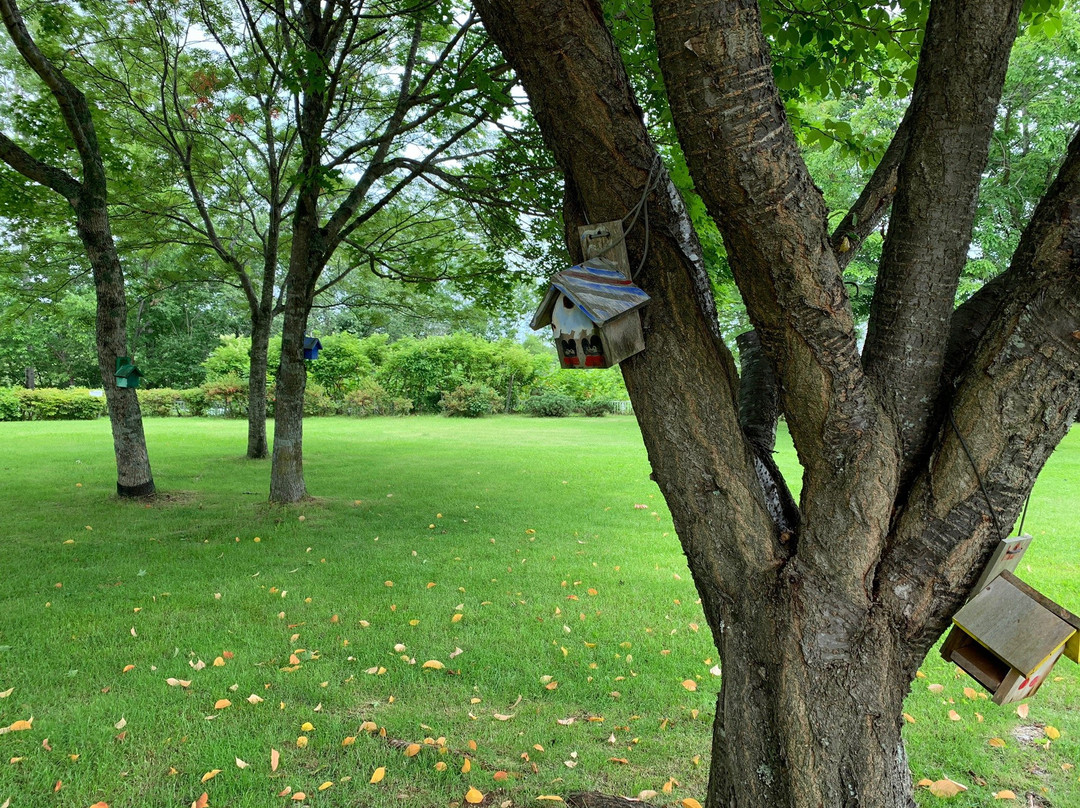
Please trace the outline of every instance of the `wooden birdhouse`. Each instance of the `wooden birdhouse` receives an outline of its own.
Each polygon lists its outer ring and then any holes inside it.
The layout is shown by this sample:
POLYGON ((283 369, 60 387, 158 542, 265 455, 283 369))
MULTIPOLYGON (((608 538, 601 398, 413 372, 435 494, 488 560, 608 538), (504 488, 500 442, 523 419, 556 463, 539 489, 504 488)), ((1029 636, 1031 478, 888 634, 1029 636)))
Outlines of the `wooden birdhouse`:
POLYGON ((992 580, 954 616, 952 629, 941 650, 942 656, 960 667, 993 694, 993 701, 999 705, 1021 700, 1033 695, 1045 680, 1054 665, 1063 654, 1075 662, 1080 662, 1080 618, 1047 598, 1006 570, 992 580))
POLYGON ((322 347, 320 340, 316 337, 304 337, 303 354, 305 360, 314 360, 318 358, 318 354, 322 347))
POLYGON ((649 301, 649 296, 632 282, 620 222, 616 221, 579 229, 586 261, 555 274, 550 281, 550 286, 530 325, 535 330, 551 325, 561 368, 610 368, 645 348, 639 309, 649 301))
POLYGON ((139 369, 134 365, 129 357, 116 357, 116 372, 115 374, 117 387, 124 388, 139 388, 139 381, 143 375, 139 369))

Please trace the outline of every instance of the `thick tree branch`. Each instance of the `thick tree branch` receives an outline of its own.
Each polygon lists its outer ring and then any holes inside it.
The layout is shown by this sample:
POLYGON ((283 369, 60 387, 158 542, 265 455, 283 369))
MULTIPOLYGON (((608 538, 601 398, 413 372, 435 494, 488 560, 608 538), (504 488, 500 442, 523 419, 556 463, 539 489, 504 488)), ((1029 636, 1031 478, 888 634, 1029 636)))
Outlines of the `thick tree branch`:
POLYGON ((978 191, 1004 80, 1010 48, 1016 34, 1021 0, 938 0, 932 4, 908 118, 911 128, 910 140, 897 174, 897 191, 873 299, 863 358, 868 377, 897 426, 904 463, 902 482, 918 467, 932 426, 957 282, 967 258, 978 191))
MULTIPOLYGON (((735 398, 737 381, 732 359, 720 339, 697 239, 680 196, 661 165, 657 191, 649 197, 650 233, 648 260, 635 280, 653 299, 643 311, 646 350, 620 364, 643 431, 655 477, 671 507, 679 535, 701 591, 714 636, 720 645, 724 617, 718 607, 752 581, 769 581, 787 554, 766 506, 749 445, 739 428, 735 398)), ((580 257, 575 225, 621 218, 639 202, 658 159, 598 2, 558 0, 541 4, 476 1, 487 30, 513 66, 530 99, 532 109, 566 176, 565 214, 571 256, 580 257)), ((633 265, 644 247, 644 233, 637 227, 626 238, 633 265)))
POLYGON ((1068 159, 1026 229, 1011 266, 985 300, 997 299, 993 317, 963 369, 950 404, 953 416, 939 426, 932 461, 914 482, 908 503, 899 517, 891 550, 881 567, 880 595, 904 632, 918 642, 913 652, 920 657, 941 633, 979 575, 1000 535, 995 525, 1011 526, 1043 463, 1071 425, 1080 399, 1080 188, 1080 135, 1071 143, 1068 159), (974 463, 989 495, 996 519, 991 514, 973 468, 974 463), (957 432, 961 433, 972 455, 969 459, 957 432))
POLYGON ((675 124, 697 190, 720 229, 748 314, 779 377, 782 408, 803 467, 802 526, 797 549, 799 566, 814 583, 806 588, 828 591, 837 608, 821 615, 814 645, 806 654, 840 655, 862 628, 845 617, 861 614, 870 596, 866 576, 876 565, 888 531, 891 495, 897 461, 892 449, 891 429, 865 387, 854 327, 840 268, 828 240, 826 206, 804 163, 776 87, 755 0, 706 0, 695 5, 671 0, 653 0, 659 56, 675 124), (863 516, 860 525, 836 508, 833 490, 849 491, 849 507, 863 516))
POLYGON ((63 170, 38 160, 24 150, 0 131, 0 160, 29 179, 52 190, 74 204, 81 190, 81 184, 73 177, 63 170))

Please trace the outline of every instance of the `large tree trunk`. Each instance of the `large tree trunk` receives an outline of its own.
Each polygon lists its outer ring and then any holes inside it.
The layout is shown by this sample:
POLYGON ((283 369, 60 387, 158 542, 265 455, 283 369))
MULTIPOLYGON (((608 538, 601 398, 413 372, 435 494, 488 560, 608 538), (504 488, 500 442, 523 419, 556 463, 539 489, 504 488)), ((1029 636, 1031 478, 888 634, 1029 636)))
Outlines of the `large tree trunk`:
MULTIPOLYGON (((934 340, 933 351, 906 363, 894 339, 862 358, 834 244, 823 202, 803 163, 775 87, 756 4, 750 0, 653 0, 658 50, 679 135, 696 187, 719 226, 767 365, 752 366, 740 381, 720 334, 695 232, 663 167, 649 202, 648 256, 636 281, 653 298, 642 312, 646 349, 621 364, 656 480, 670 509, 722 661, 723 677, 714 730, 708 808, 909 808, 913 800, 901 733, 901 705, 919 663, 968 593, 1049 454, 1073 421, 1080 376, 1080 136, 1074 142, 1062 173, 1038 208, 1006 277, 954 315, 934 297, 954 288, 965 249, 940 248, 941 261, 885 259, 878 328, 906 328, 893 313, 906 310, 934 340), (802 494, 797 509, 770 457, 775 392, 803 466, 802 494), (914 290, 902 282, 906 273, 921 274, 914 290)), ((621 218, 638 203, 658 160, 598 0, 474 0, 487 28, 519 75, 540 127, 565 174, 567 246, 577 256, 575 225, 621 218)), ((880 217, 896 182, 931 186, 904 199, 932 193, 934 185, 969 217, 1020 3, 1009 0, 934 0, 912 106, 906 123, 860 204, 860 221, 880 217), (963 159, 947 159, 952 147, 962 148, 963 159)), ((971 223, 925 215, 905 206, 900 239, 966 239, 971 223)), ((632 264, 639 262, 647 240, 639 227, 625 238, 632 264)))
POLYGON ((280 363, 276 381, 275 421, 270 493, 270 501, 288 504, 299 501, 307 495, 303 472, 303 411, 307 372, 303 352, 303 343, 310 306, 302 294, 293 294, 291 289, 285 305, 280 363))
POLYGON ((263 459, 269 456, 266 424, 267 414, 267 391, 268 351, 271 329, 272 317, 253 314, 252 321, 251 347, 249 361, 248 412, 248 434, 247 459, 263 459))
POLYGON ((116 383, 116 358, 127 355, 126 298, 123 273, 114 245, 104 204, 82 204, 77 204, 77 230, 92 266, 97 304, 96 327, 96 345, 100 372, 107 401, 117 467, 117 494, 124 497, 135 497, 153 494, 155 489, 146 446, 140 407, 135 389, 118 387, 116 383))

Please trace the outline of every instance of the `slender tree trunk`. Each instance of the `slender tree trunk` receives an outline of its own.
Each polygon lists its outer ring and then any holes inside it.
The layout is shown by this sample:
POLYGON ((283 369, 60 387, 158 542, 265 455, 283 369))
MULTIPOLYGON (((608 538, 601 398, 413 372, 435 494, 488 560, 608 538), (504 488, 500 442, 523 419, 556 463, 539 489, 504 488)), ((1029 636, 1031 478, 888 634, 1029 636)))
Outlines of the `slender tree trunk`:
MULTIPOLYGON (((303 471, 303 413, 307 371, 303 353, 303 344, 311 303, 309 294, 302 288, 294 288, 297 284, 290 284, 287 294, 283 322, 281 357, 276 381, 275 424, 271 476, 270 501, 288 503, 301 501, 307 494, 303 471)), ((290 274, 290 280, 295 282, 295 277, 290 274)))
POLYGON ((272 318, 267 316, 253 315, 249 369, 248 424, 247 459, 263 459, 269 456, 266 422, 267 418, 267 388, 268 352, 272 318))
POLYGON ((117 466, 117 494, 123 497, 136 497, 154 494, 155 488, 147 451, 139 403, 135 389, 117 387, 115 374, 117 357, 128 355, 126 325, 127 310, 123 271, 116 253, 104 205, 84 205, 80 202, 76 205, 78 234, 85 248, 92 267, 97 301, 96 340, 99 367, 108 406, 117 466))

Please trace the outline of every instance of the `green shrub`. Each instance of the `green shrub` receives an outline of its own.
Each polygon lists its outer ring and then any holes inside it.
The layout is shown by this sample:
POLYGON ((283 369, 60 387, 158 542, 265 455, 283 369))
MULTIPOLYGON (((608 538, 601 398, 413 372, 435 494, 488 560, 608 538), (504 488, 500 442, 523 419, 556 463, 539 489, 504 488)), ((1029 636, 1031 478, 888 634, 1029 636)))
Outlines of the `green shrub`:
POLYGON ((14 391, 19 403, 21 420, 93 420, 107 412, 104 396, 99 397, 91 396, 89 390, 85 388, 58 389, 54 388, 38 388, 32 390, 18 389, 14 391))
POLYGON ((21 420, 21 411, 19 399, 14 389, 8 388, 0 388, 0 421, 16 421, 21 420))
POLYGON ((208 409, 220 409, 223 416, 230 417, 246 417, 248 406, 248 391, 247 382, 235 374, 230 373, 205 383, 202 387, 208 403, 208 409))
POLYGON ((492 414, 501 403, 501 395, 485 384, 463 384, 443 396, 440 401, 440 408, 448 416, 477 418, 492 414))
POLYGON ((200 387, 178 391, 185 408, 188 415, 195 417, 200 417, 206 415, 210 402, 206 390, 200 387))
POLYGON ((162 417, 177 416, 182 414, 182 401, 180 391, 168 388, 146 389, 139 388, 137 392, 141 411, 144 416, 162 417))
POLYGON ((540 417, 566 417, 573 411, 576 403, 571 397, 559 392, 549 390, 534 395, 526 399, 521 406, 522 411, 530 415, 540 417))
POLYGON ((339 333, 321 337, 322 348, 317 359, 308 364, 308 373, 309 379, 324 388, 327 394, 336 401, 343 402, 347 394, 365 384, 374 374, 374 366, 364 351, 361 340, 349 333, 339 333))
POLYGON ((343 404, 343 411, 347 414, 359 417, 366 417, 376 415, 404 415, 410 413, 413 407, 412 401, 408 398, 391 396, 379 383, 372 380, 368 380, 359 387, 346 395, 343 404))
POLYGON ((613 412, 614 410, 611 402, 589 399, 578 403, 575 409, 583 415, 591 417, 601 417, 613 412))
POLYGON ((336 414, 340 409, 339 405, 329 396, 325 388, 317 383, 308 381, 305 387, 303 412, 305 416, 322 416, 336 414))

